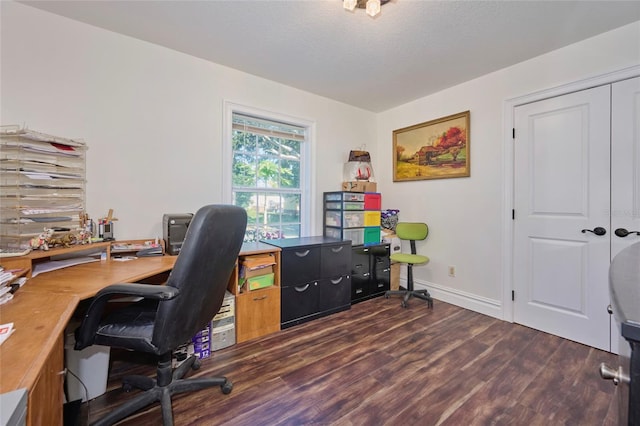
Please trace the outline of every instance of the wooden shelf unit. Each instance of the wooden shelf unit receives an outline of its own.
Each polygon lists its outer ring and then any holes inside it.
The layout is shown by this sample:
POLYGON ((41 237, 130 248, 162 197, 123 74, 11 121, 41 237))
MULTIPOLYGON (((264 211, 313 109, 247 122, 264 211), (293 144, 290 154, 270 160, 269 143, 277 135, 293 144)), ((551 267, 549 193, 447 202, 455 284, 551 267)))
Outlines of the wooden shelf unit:
POLYGON ((244 243, 240 252, 237 263, 229 282, 228 289, 236 298, 236 343, 241 343, 245 341, 275 332, 280 330, 280 267, 281 261, 280 248, 261 243, 244 243), (248 286, 244 286, 241 291, 238 286, 239 282, 240 264, 243 258, 255 255, 273 254, 276 262, 274 269, 274 286, 253 290, 248 290, 248 286))

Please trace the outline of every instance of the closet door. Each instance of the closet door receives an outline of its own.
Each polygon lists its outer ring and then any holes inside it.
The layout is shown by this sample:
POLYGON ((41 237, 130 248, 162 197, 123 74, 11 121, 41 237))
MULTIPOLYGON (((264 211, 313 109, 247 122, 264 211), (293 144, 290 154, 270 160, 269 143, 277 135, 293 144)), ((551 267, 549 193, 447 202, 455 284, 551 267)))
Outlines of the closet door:
POLYGON ((514 251, 513 255, 514 309, 514 322, 605 350, 610 349, 609 302, 607 278, 610 258, 610 86, 602 86, 520 106, 515 109, 514 174, 514 251))
POLYGON ((612 240, 611 254, 612 258, 623 249, 636 242, 640 242, 640 235, 629 231, 640 231, 640 82, 640 77, 612 84, 612 124, 611 133, 612 137, 611 158, 612 167, 611 172, 612 177, 611 190, 611 218, 612 240))
MULTIPOLYGON (((633 243, 640 242, 640 236, 633 231, 640 231, 640 77, 612 84, 612 93, 611 164, 611 261, 622 250, 633 243)), ((620 343, 620 332, 617 328, 617 322, 611 320, 611 350, 616 353, 620 343)))

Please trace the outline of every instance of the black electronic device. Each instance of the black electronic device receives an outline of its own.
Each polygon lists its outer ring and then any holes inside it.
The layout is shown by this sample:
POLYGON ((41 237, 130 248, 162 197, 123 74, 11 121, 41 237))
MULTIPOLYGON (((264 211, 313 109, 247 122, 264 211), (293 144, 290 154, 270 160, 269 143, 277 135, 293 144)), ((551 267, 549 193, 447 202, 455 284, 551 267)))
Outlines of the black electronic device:
POLYGON ((184 213, 180 214, 163 214, 163 238, 165 242, 166 252, 170 255, 178 255, 186 235, 187 229, 192 219, 193 215, 192 213, 184 213))

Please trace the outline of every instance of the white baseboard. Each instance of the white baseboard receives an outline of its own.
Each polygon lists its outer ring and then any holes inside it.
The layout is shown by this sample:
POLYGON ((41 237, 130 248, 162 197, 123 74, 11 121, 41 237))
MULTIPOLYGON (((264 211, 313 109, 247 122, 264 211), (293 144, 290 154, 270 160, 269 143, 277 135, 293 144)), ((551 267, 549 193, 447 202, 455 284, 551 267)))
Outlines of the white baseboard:
MULTIPOLYGON (((500 300, 491 299, 443 286, 434 283, 414 280, 414 289, 427 289, 433 298, 451 304, 502 320, 503 318, 502 306, 500 300)), ((406 288, 406 280, 401 278, 399 283, 406 288)))

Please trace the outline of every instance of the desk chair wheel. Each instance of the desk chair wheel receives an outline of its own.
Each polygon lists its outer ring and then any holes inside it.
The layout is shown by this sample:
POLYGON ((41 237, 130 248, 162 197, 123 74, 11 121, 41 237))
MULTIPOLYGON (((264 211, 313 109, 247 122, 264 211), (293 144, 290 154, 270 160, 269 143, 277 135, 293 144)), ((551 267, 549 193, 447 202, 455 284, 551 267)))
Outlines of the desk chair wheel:
POLYGON ((191 367, 193 370, 197 370, 200 369, 201 365, 201 363, 200 359, 196 357, 191 367))
POLYGON ((231 392, 233 388, 233 384, 228 379, 221 387, 222 393, 226 395, 231 393, 231 392))

